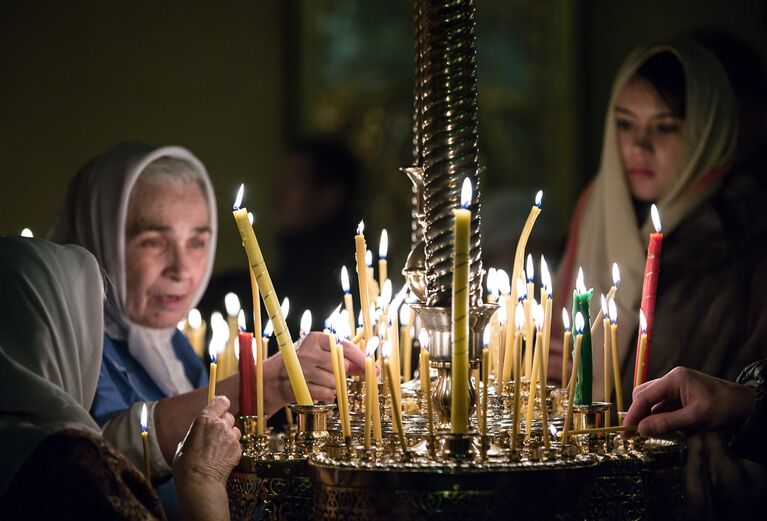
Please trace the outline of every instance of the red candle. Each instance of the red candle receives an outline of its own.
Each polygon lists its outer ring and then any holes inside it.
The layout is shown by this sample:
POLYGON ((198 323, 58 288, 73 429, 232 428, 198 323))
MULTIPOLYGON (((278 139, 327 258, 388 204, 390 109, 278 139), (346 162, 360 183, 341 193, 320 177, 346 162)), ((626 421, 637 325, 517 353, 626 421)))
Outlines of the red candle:
POLYGON ((245 332, 239 332, 239 394, 240 416, 251 416, 255 414, 253 403, 253 388, 255 367, 252 348, 253 334, 245 332))
POLYGON ((641 354, 639 347, 640 339, 643 332, 639 332, 638 337, 634 381, 647 381, 647 373, 649 357, 651 349, 652 331, 660 264, 663 234, 661 232, 661 225, 657 207, 653 204, 651 208, 651 214, 656 233, 651 233, 648 248, 640 308, 644 314, 646 321, 646 329, 647 343, 641 354))

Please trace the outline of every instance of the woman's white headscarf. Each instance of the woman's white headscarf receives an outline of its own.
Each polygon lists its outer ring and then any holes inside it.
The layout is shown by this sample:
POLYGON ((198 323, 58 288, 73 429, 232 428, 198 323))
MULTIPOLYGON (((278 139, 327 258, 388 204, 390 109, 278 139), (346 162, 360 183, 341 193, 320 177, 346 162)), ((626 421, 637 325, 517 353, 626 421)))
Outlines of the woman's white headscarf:
POLYGON ((78 246, 60 246, 40 239, 0 238, 0 366, 0 486, 0 497, 4 493, 25 460, 45 438, 51 434, 66 428, 82 429, 100 434, 100 430, 88 412, 95 395, 101 360, 103 337, 103 292, 98 264, 91 254, 78 246))
POLYGON ((126 340, 131 355, 141 364, 161 390, 169 396, 177 395, 194 389, 185 374, 181 363, 174 354, 171 342, 176 327, 159 329, 149 328, 134 323, 127 317, 126 306, 125 231, 130 195, 140 175, 151 162, 166 157, 183 161, 200 174, 208 204, 211 234, 206 271, 192 301, 192 306, 196 305, 204 293, 212 272, 217 236, 217 217, 214 191, 205 167, 193 154, 181 147, 156 147, 141 143, 123 143, 98 156, 85 165, 71 182, 64 208, 48 235, 49 240, 59 243, 73 243, 83 246, 94 254, 109 278, 105 311, 105 329, 111 338, 126 340))
MULTIPOLYGON (((684 71, 685 81, 685 110, 683 144, 673 182, 656 203, 661 217, 664 235, 671 233, 679 223, 719 188, 735 148, 737 136, 737 108, 726 73, 714 56, 703 48, 691 42, 682 41, 675 43, 640 48, 631 53, 621 67, 614 82, 605 122, 605 130, 599 171, 590 189, 577 209, 571 225, 567 248, 558 277, 558 295, 567 297, 571 295, 578 266, 583 266, 587 285, 605 289, 611 287, 611 264, 617 261, 621 272, 621 285, 615 297, 621 321, 619 343, 619 357, 623 362, 631 350, 630 342, 638 327, 638 315, 647 247, 651 225, 650 221, 637 225, 630 192, 622 166, 616 133, 614 109, 616 100, 628 82, 648 59, 660 53, 668 52, 678 59, 684 71)), ((600 307, 599 299, 592 299, 591 316, 596 317, 600 307)), ((595 382, 602 378, 602 364, 595 364, 595 382)), ((594 398, 601 399, 602 392, 600 388, 594 398)))

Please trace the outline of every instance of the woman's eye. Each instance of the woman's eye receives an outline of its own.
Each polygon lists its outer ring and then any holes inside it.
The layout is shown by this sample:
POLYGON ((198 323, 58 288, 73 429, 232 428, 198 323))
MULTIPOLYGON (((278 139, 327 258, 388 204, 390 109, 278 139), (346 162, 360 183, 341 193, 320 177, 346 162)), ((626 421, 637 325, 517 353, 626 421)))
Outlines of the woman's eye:
POLYGON ((675 123, 673 124, 660 124, 657 128, 659 133, 666 134, 670 134, 677 133, 680 129, 680 125, 675 123))
POLYGON ((616 124, 617 128, 621 130, 630 130, 633 128, 633 124, 629 121, 624 119, 617 119, 616 124))
POLYGON ((158 249, 163 247, 163 241, 159 239, 145 239, 141 244, 143 248, 158 249))
POLYGON ((206 244, 206 241, 201 239, 191 239, 190 244, 191 248, 196 249, 200 249, 205 248, 206 244))

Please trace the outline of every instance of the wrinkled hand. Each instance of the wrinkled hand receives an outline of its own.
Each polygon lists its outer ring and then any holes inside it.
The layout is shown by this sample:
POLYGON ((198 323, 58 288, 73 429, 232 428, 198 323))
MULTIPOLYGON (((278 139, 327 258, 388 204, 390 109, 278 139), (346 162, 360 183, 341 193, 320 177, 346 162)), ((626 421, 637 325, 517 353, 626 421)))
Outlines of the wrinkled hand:
MULTIPOLYGON (((329 402, 335 399, 335 384, 330 353, 330 343, 326 334, 319 332, 311 332, 296 343, 297 355, 313 400, 329 402)), ((364 356, 359 347, 346 341, 342 341, 347 375, 364 375, 364 356)), ((287 376, 287 372, 283 363, 280 372, 280 378, 283 382, 283 391, 286 404, 295 401, 295 399, 287 376)))
POLYGON ((189 483, 211 483, 225 485, 231 470, 239 463, 241 455, 240 438, 241 434, 238 428, 234 426, 234 417, 228 411, 231 402, 224 396, 216 396, 214 400, 207 405, 195 419, 177 452, 173 464, 174 476, 179 487, 189 483))
POLYGON ((677 367, 661 378, 649 381, 635 388, 633 392, 633 402, 624 420, 624 425, 638 425, 639 433, 644 436, 662 435, 676 431, 707 431, 737 428, 748 416, 754 404, 755 392, 750 388, 704 374, 700 372, 682 367, 677 367))

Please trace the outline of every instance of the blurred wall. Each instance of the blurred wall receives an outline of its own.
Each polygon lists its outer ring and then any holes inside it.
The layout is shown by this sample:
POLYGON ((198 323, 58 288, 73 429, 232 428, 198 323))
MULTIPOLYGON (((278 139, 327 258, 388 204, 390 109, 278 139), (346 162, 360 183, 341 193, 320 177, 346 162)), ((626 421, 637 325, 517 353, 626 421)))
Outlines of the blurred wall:
POLYGON ((26 225, 43 236, 60 207, 69 179, 89 158, 123 140, 139 140, 160 145, 175 144, 187 147, 206 164, 218 195, 220 230, 216 270, 244 265, 245 261, 230 211, 239 182, 247 182, 246 203, 259 219, 260 229, 268 230, 266 195, 258 192, 275 168, 283 137, 284 28, 281 2, 234 1, 219 3, 199 0, 111 2, 13 0, 0 5, 0 234, 16 234, 26 225))

